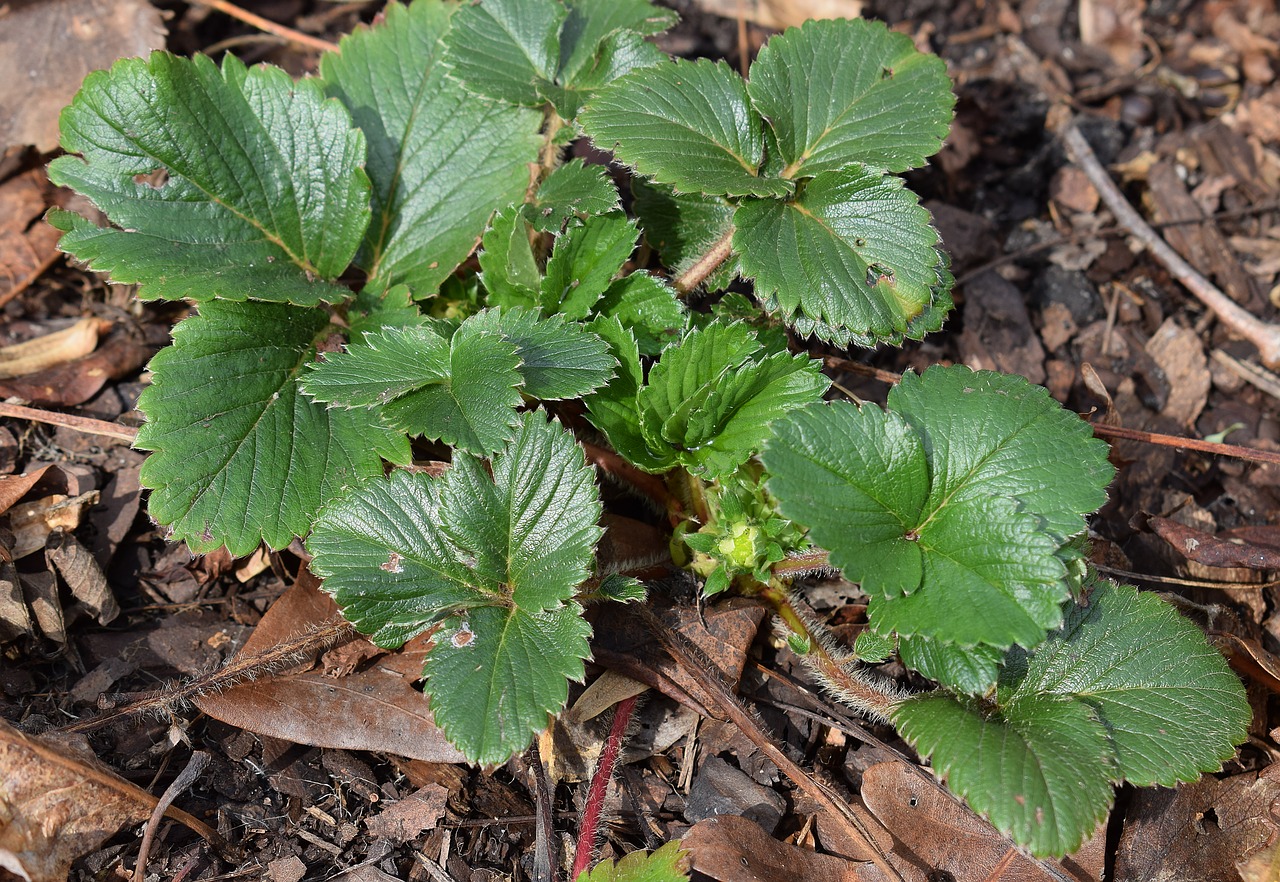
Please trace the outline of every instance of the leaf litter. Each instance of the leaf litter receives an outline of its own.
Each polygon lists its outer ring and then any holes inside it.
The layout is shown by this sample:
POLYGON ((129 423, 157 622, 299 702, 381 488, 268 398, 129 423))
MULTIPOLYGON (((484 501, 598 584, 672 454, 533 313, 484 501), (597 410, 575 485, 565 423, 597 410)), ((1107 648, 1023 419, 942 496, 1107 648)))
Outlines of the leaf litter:
MULTIPOLYGON (((939 197, 976 216, 997 217, 1001 247, 1015 258, 997 269, 1020 290, 1040 292, 1024 306, 1030 327, 1015 314, 1013 327, 1042 335, 1043 354, 1022 355, 1028 374, 1041 366, 1057 396, 1082 413, 1099 400, 1078 378, 1083 355, 1095 369, 1122 424, 1157 431, 1210 435, 1242 422, 1230 440, 1266 449, 1276 449, 1276 404, 1263 393, 1216 372, 1210 359, 1211 384, 1204 386, 1204 356, 1220 349, 1248 359, 1237 342, 1198 322, 1200 313, 1154 265, 1111 248, 1087 248, 1088 259, 1051 278, 1028 247, 1022 219, 1033 216, 1046 222, 1053 235, 1114 243, 1108 228, 1087 222, 1089 202, 1063 197, 1055 210, 1027 195, 1045 187, 1056 162, 1043 154, 1049 140, 1031 107, 1053 88, 1070 88, 1100 111, 1097 134, 1120 145, 1138 143, 1138 134, 1150 134, 1190 189, 1208 180, 1236 182, 1199 192, 1226 216, 1189 225, 1188 257, 1207 246, 1194 240, 1200 227, 1222 227, 1226 245, 1208 237, 1210 262, 1201 268, 1263 296, 1250 306, 1263 313, 1279 272, 1267 252, 1232 246, 1274 238, 1274 217, 1261 207, 1280 186, 1277 133, 1267 127, 1273 114, 1261 114, 1273 51, 1215 23, 1224 16, 1245 23, 1263 39, 1280 36, 1278 23, 1247 4, 1228 4, 1225 10, 1193 2, 1178 30, 1204 38, 1193 46, 1156 13, 1129 19, 1107 29, 1092 21, 1085 45, 1105 52, 1068 65, 1056 40, 1073 35, 1068 22, 1022 20, 1020 12, 1005 6, 963 5, 945 15, 928 8, 897 24, 920 38, 940 40, 957 76, 962 99, 958 124, 983 135, 986 148, 943 164, 947 172, 926 171, 939 197), (1164 67, 1154 80, 1119 80, 1119 90, 1105 94, 1106 75, 1129 68, 1148 44, 1164 48, 1164 67), (1079 337, 1051 338, 1044 333, 1050 317, 1064 310, 1081 323, 1079 337), (1183 333, 1177 353, 1151 343, 1169 320, 1183 333), (1210 75, 1234 63, 1245 71, 1238 80, 1210 75), (1029 153, 1010 146, 1018 139, 1033 146, 1029 153)), ((1256 658, 1278 647, 1269 616, 1275 588, 1266 582, 1243 589, 1211 572, 1190 573, 1185 564, 1186 524, 1175 546, 1133 518, 1140 511, 1167 517, 1187 508, 1187 496, 1194 495, 1203 508, 1196 548, 1239 549, 1239 555, 1211 558, 1200 563, 1248 565, 1251 541, 1268 550, 1267 534, 1249 534, 1271 520, 1277 506, 1273 469, 1120 441, 1114 457, 1127 464, 1098 525, 1100 549, 1114 568, 1143 575, 1208 583, 1180 588, 1200 603, 1236 605, 1234 640, 1257 647, 1256 658), (1231 599, 1237 589, 1267 598, 1258 606, 1231 599)), ((1261 844, 1276 834, 1269 812, 1267 756, 1261 752, 1243 755, 1248 767, 1224 778, 1165 792, 1144 792, 1116 822, 1122 830, 1116 878, 1142 878, 1192 866, 1188 878, 1234 878, 1235 862, 1263 855, 1261 844), (1181 852, 1207 829, 1221 848, 1181 852)), ((262 759, 261 747, 216 723, 191 723, 178 711, 182 729, 226 757, 210 774, 217 787, 192 793, 191 804, 212 812, 238 811, 232 823, 256 832, 258 853, 264 864, 295 848, 308 869, 335 865, 338 856, 299 835, 300 831, 354 858, 379 853, 369 841, 342 831, 357 811, 376 817, 375 789, 358 796, 351 781, 329 775, 317 759, 305 772, 325 786, 307 785, 305 804, 236 773, 235 761, 262 759), (265 798, 297 819, 282 824, 247 810, 265 798)), ((927 789, 901 795, 918 777, 907 768, 863 773, 862 797, 905 846, 930 865, 962 879, 978 864, 1003 861, 1008 848, 962 807, 932 802, 927 789), (957 825, 967 831, 951 857, 928 850, 957 825)), ((182 637, 204 646, 218 642, 227 621, 259 626, 268 645, 287 635, 273 635, 270 602, 284 591, 280 573, 296 569, 299 558, 285 551, 246 584, 224 576, 195 586, 187 599, 213 602, 216 615, 204 617, 182 637)), ((398 872, 424 855, 457 875, 476 867, 510 867, 533 841, 530 833, 515 834, 500 847, 491 826, 448 828, 424 826, 416 835, 403 826, 371 835, 374 841, 407 836, 407 845, 397 845, 398 872)), ((697 775, 696 733, 637 765, 631 797, 646 809, 637 816, 619 815, 633 843, 645 836, 675 836, 687 829, 680 792, 645 784, 662 773, 697 775)), ((81 516, 68 535, 115 558, 109 584, 124 587, 161 558, 159 536, 125 513, 126 530, 116 526, 107 540, 81 516)), ((486 812, 527 818, 522 785, 464 772, 467 782, 450 790, 481 822, 486 812)), ((33 696, 49 687, 41 671, 24 664, 3 672, 5 717, 51 714, 51 704, 33 696)), ((1005 353, 1007 346, 980 337, 969 355, 948 335, 936 335, 927 348, 877 356, 877 366, 894 371, 949 356, 967 359, 1005 353)), ((77 371, 45 384, 48 397, 24 395, 27 401, 108 408, 120 378, 133 376, 146 355, 116 376, 106 376, 81 397, 61 392, 72 387, 77 371)), ((102 751, 119 764, 140 760, 142 769, 159 769, 166 729, 146 724, 151 744, 114 729, 107 730, 102 751)), ((717 44, 732 47, 734 23, 693 13, 667 45, 690 55, 717 44)), ((38 279, 10 307, 32 321, 79 318, 66 288, 49 290, 38 279)), ((772 731, 792 745, 821 753, 825 728, 806 717, 761 706, 772 731)), ((107 659, 84 651, 95 641, 105 647, 104 634, 86 635, 87 622, 63 624, 69 645, 77 646, 101 677, 85 683, 80 695, 88 696, 95 683, 135 676, 127 668, 98 667, 107 659)), ((33 449, 71 460, 96 453, 72 454, 42 430, 9 421, 17 462, 31 462, 33 449)), ((393 675, 384 672, 392 657, 328 650, 336 671, 352 671, 330 684, 376 669, 384 679, 412 683, 413 665, 393 675)), ((172 600, 129 591, 123 599, 130 627, 144 616, 173 615, 172 600)), ((431 784, 404 784, 394 764, 376 761, 369 772, 398 800, 431 784)), ((882 400, 885 389, 854 374, 839 381, 868 400, 882 400)), ((751 855, 746 832, 721 843, 727 862, 751 855)), ((274 675, 237 689, 249 690, 307 675, 327 683, 321 666, 302 674, 274 675)), ((1097 865, 1078 856, 1063 863, 1070 875, 1097 879, 1097 865)), ((856 601, 834 608, 853 630, 862 626, 866 616, 856 601)), ((173 675, 173 670, 154 657, 141 659, 145 680, 173 675)), ((156 859, 175 873, 192 852, 176 849, 156 859)), ((789 847, 814 845, 797 813, 789 847)), ((753 637, 735 642, 735 653, 773 653, 753 637)), ((950 255, 959 274, 985 260, 959 251, 950 255)), ((17 580, 33 574, 46 600, 60 598, 44 576, 13 570, 17 580)), ((302 724, 308 730, 344 728, 319 715, 302 724)), ((179 34, 199 35, 198 24, 185 15, 174 25, 179 34)), ((91 460, 99 478, 116 474, 109 459, 91 460)), ((175 313, 159 311, 147 315, 148 324, 164 325, 175 313)), ((74 272, 56 269, 61 284, 85 284, 74 272)), ((180 566, 168 569, 158 582, 191 574, 180 566)), ((270 714, 250 702, 250 713, 260 725, 270 714)), ((758 843, 760 853, 777 851, 778 838, 758 843)), ((739 667, 723 666, 730 682, 739 682, 739 667)), ((686 623, 693 634, 700 630, 695 615, 686 623)), ((985 304, 999 319, 1000 301, 985 304)), ((748 37, 758 45, 760 33, 750 29, 748 37)), ((446 808, 446 824, 460 819, 446 808)), ((1157 171, 1155 187, 1168 181, 1157 171)))

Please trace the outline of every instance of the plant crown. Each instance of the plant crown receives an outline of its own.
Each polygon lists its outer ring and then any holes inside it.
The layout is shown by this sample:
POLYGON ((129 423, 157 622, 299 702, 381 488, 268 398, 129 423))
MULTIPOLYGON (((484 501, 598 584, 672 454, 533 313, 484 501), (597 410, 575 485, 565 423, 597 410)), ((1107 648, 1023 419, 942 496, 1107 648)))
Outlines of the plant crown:
POLYGON ((638 582, 596 570, 602 503, 579 437, 606 443, 630 465, 668 481, 674 556, 703 578, 708 596, 731 589, 771 598, 835 691, 857 691, 860 662, 894 654, 938 687, 906 698, 892 693, 861 705, 889 719, 961 796, 1038 855, 1074 850, 1109 810, 1114 782, 1170 785, 1216 769, 1245 736, 1250 712, 1239 683, 1198 631, 1152 595, 1099 579, 1085 562, 1085 518, 1102 504, 1113 469, 1086 425, 1025 379, 947 366, 905 376, 882 407, 822 401, 830 384, 817 360, 789 350, 787 332, 841 346, 897 344, 938 329, 951 307, 948 261, 928 215, 898 173, 921 166, 947 135, 954 101, 943 63, 877 22, 815 21, 771 38, 744 79, 724 63, 672 61, 645 38, 673 25, 674 15, 643 0, 414 0, 345 38, 315 76, 296 81, 277 68, 158 53, 91 74, 61 120, 64 155, 50 165, 50 178, 89 197, 108 222, 54 210, 63 250, 151 299, 194 300, 198 306, 152 363, 137 446, 150 452, 142 473, 152 516, 198 553, 226 546, 235 556, 305 538, 314 569, 351 622, 385 648, 436 627, 423 678, 435 721, 471 761, 496 764, 524 749, 583 676, 591 632, 582 604, 644 597, 638 582), (869 594, 869 628, 843 656, 789 608, 795 561, 821 554, 869 594), (561 155, 584 134, 633 174, 629 215, 608 169, 561 155), (414 449, 452 460, 443 473, 413 469, 414 449), (753 283, 754 300, 724 290, 737 276, 753 283))

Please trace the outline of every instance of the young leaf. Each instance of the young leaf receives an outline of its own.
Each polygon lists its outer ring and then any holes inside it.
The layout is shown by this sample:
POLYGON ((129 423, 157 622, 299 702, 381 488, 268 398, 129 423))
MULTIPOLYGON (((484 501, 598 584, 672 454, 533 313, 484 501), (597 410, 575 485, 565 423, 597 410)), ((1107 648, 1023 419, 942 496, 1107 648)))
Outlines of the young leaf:
POLYGON ((453 73, 471 93, 518 105, 539 106, 544 101, 537 85, 553 81, 560 61, 558 32, 568 10, 556 0, 487 0, 462 6, 456 14, 453 27, 446 39, 453 73))
POLYGON ((595 311, 602 315, 615 316, 635 334, 641 353, 654 357, 686 327, 688 320, 687 310, 672 287, 648 272, 636 271, 612 283, 595 306, 595 311))
POLYGON ((618 362, 611 354, 607 343, 578 323, 570 323, 562 315, 541 319, 532 310, 514 309, 505 311, 494 309, 473 316, 464 323, 502 337, 514 344, 520 364, 519 371, 524 380, 523 393, 533 398, 547 400, 579 398, 605 385, 613 375, 618 362))
POLYGON ((1062 628, 1029 655, 1010 663, 1001 676, 996 709, 934 693, 907 699, 892 714, 897 727, 922 755, 932 755, 935 769, 975 808, 1036 853, 1059 855, 1075 849, 1111 806, 1110 782, 1125 780, 1140 786, 1186 782, 1217 768, 1247 736, 1251 711, 1241 684, 1198 629, 1157 597, 1108 582, 1097 583, 1085 606, 1071 605, 1062 628))
POLYGON ((618 210, 620 206, 619 194, 605 167, 597 165, 586 166, 581 159, 574 159, 554 170, 540 185, 532 201, 524 207, 524 216, 534 228, 541 232, 558 232, 571 217, 604 214, 618 210))
POLYGON ((489 295, 487 303, 494 306, 515 307, 538 307, 542 276, 530 245, 529 226, 520 207, 512 205, 496 214, 484 234, 478 260, 481 269, 480 279, 489 295))
POLYGON ((425 326, 390 328, 369 334, 342 353, 329 353, 323 362, 313 365, 303 380, 305 391, 317 401, 343 408, 376 407, 384 420, 396 428, 481 455, 498 451, 512 436, 522 381, 515 345, 478 323, 465 322, 449 340, 425 326))
POLYGON ((658 47, 633 30, 621 29, 607 36, 600 44, 591 63, 582 69, 566 84, 539 84, 539 89, 555 107, 561 117, 568 120, 576 119, 582 106, 602 87, 635 70, 657 66, 669 61, 669 57, 658 47))
POLYGON ((752 66, 749 87, 752 103, 773 127, 784 167, 781 177, 793 179, 814 176, 856 162, 895 173, 919 166, 939 149, 948 133, 955 100, 944 62, 935 55, 917 52, 909 36, 891 31, 882 23, 861 19, 812 21, 769 40, 752 66))
POLYGON ((593 319, 588 327, 608 343, 611 353, 619 363, 618 371, 608 385, 585 399, 589 421, 604 433, 617 452, 626 460, 647 471, 658 472, 671 468, 672 462, 651 453, 640 430, 640 419, 636 401, 637 393, 643 383, 644 375, 636 340, 631 331, 624 327, 616 316, 593 319))
POLYGON ((759 176, 764 153, 763 122, 749 105, 745 82, 725 64, 705 61, 675 61, 632 72, 600 91, 579 116, 582 127, 602 149, 612 149, 618 160, 634 168, 638 173, 679 190, 718 195, 782 196, 791 190, 787 181, 759 176))
POLYGON ((665 844, 652 853, 634 852, 627 854, 615 863, 603 861, 587 872, 583 871, 574 882, 685 882, 689 877, 688 868, 689 860, 687 854, 681 850, 680 842, 673 841, 665 844))
POLYGON ((584 319, 608 287, 634 249, 638 238, 635 222, 619 212, 589 217, 583 225, 566 229, 557 239, 547 266, 541 289, 541 306, 547 314, 560 313, 571 319, 584 319))
POLYGON ((321 57, 321 75, 326 91, 346 105, 369 140, 368 172, 373 184, 373 219, 359 255, 359 264, 369 273, 371 287, 383 288, 400 283, 409 284, 420 298, 434 292, 472 250, 494 207, 521 200, 528 181, 528 165, 537 155, 539 116, 535 111, 477 100, 444 73, 442 37, 449 32, 451 13, 460 19, 475 13, 438 0, 418 0, 407 8, 395 2, 386 6, 384 23, 358 30, 342 40, 339 51, 321 57))
POLYGON ((1067 597, 1066 570, 1057 552, 1067 537, 1084 529, 1083 515, 1099 505, 1111 472, 1102 447, 1068 423, 1076 419, 1021 378, 959 368, 931 368, 924 379, 907 381, 908 392, 889 400, 902 411, 844 405, 810 407, 779 424, 763 457, 784 514, 810 527, 813 539, 830 550, 832 561, 873 596, 869 613, 877 628, 965 645, 1035 646, 1060 620, 1059 604, 1067 597), (1053 480, 1052 489, 1034 482, 1053 480))
POLYGON ((323 511, 308 541, 314 567, 348 619, 381 646, 395 647, 435 623, 445 622, 424 669, 434 718, 469 759, 481 763, 501 762, 527 745, 530 733, 541 729, 567 698, 566 678, 580 678, 590 630, 571 598, 590 571, 600 509, 593 473, 572 436, 538 412, 522 416, 518 437, 492 458, 491 473, 480 459, 459 452, 451 469, 439 478, 403 472, 365 482, 323 511))
POLYGON ((661 33, 675 24, 679 17, 672 11, 656 7, 648 0, 568 0, 569 11, 560 33, 560 61, 556 80, 570 86, 576 86, 588 79, 595 79, 591 76, 606 38, 625 30, 638 35, 651 35, 661 33))
MULTIPOLYGON (((685 272, 733 229, 734 208, 721 198, 690 194, 678 194, 670 188, 633 179, 634 209, 649 244, 658 251, 664 263, 677 277, 685 272)), ((702 287, 713 293, 728 287, 739 274, 741 264, 735 253, 706 279, 702 287)))
POLYGON ((204 56, 186 59, 158 51, 148 59, 125 59, 90 76, 61 118, 63 148, 79 156, 61 156, 49 166, 50 180, 86 195, 113 224, 102 229, 72 212, 54 212, 49 220, 65 232, 59 246, 120 282, 139 283, 143 298, 269 300, 307 305, 344 300, 351 292, 330 282, 347 269, 369 221, 369 183, 362 168, 365 140, 340 105, 326 101, 315 81, 294 82, 281 69, 262 66, 249 69, 229 54, 220 69, 204 56))
POLYGON ((411 459, 404 436, 381 426, 367 414, 328 410, 298 394, 296 379, 315 354, 315 342, 329 324, 323 311, 271 304, 212 301, 174 329, 174 343, 152 360, 153 384, 140 396, 139 407, 149 418, 139 431, 136 446, 153 452, 142 466, 141 482, 150 489, 149 514, 200 553, 225 545, 234 557, 248 554, 263 541, 277 549, 306 533, 318 508, 347 485, 382 472, 382 457, 404 464, 411 459))
POLYGON ((899 178, 887 177, 862 165, 821 174, 805 184, 791 200, 745 199, 735 212, 734 250, 741 254, 743 275, 754 279, 760 297, 774 296, 784 315, 800 310, 808 317, 877 340, 902 336, 936 299, 939 280, 939 236, 930 225, 930 216, 899 178))

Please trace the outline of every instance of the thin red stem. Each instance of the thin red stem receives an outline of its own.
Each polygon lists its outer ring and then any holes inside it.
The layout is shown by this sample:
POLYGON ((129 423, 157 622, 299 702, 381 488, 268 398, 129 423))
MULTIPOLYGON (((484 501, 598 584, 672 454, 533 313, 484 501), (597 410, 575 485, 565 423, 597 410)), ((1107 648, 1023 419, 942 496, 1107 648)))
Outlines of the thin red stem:
POLYGON ((636 695, 620 701, 616 706, 611 726, 590 784, 579 833, 579 838, 569 879, 573 882, 587 869, 596 850, 595 845, 599 834, 600 820, 608 786, 614 772, 626 731, 631 719, 637 700, 636 695))

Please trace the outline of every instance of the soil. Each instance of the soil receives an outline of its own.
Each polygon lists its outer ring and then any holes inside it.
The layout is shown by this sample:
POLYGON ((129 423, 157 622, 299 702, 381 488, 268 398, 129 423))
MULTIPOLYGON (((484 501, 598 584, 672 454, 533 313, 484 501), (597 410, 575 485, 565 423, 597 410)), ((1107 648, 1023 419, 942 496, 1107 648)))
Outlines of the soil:
MULTIPOLYGON (((1273 72, 1280 60, 1280 17, 1272 0, 1154 0, 1102 4, 1049 0, 869 1, 864 14, 885 20, 946 60, 959 95, 953 133, 942 153, 908 180, 932 211, 953 262, 958 308, 943 332, 901 349, 843 352, 816 345, 841 387, 867 400, 884 401, 883 374, 950 362, 1023 374, 1102 426, 1219 441, 1266 453, 1280 451, 1280 378, 1123 230, 1064 152, 1053 126, 1072 114, 1126 196, 1184 257, 1260 320, 1280 322, 1280 102, 1273 72)), ((32 623, 42 636, 6 635, 0 667, 0 717, 30 733, 61 729, 147 694, 171 695, 158 713, 115 720, 88 730, 87 748, 119 775, 155 795, 165 792, 195 755, 208 765, 178 792, 175 804, 217 830, 229 849, 167 821, 150 847, 146 880, 543 879, 552 853, 571 853, 591 769, 609 718, 557 727, 559 741, 543 740, 542 757, 554 767, 553 830, 539 825, 536 755, 484 770, 444 761, 439 745, 411 744, 402 753, 312 745, 318 731, 353 720, 304 719, 297 739, 219 721, 197 687, 232 659, 299 577, 302 561, 294 550, 231 561, 225 554, 196 558, 148 521, 138 493, 141 456, 122 439, 10 417, 0 421, 0 475, 46 473, 7 503, 90 494, 73 526, 41 541, 93 557, 108 589, 47 553, 22 556, 16 567, 63 615, 32 623)), ((1255 737, 1218 775, 1175 791, 1122 791, 1109 821, 1081 853, 1057 866, 1026 864, 1024 878, 1166 878, 1235 880, 1249 855, 1269 856, 1276 840, 1273 695, 1280 685, 1276 570, 1280 570, 1280 466, 1148 440, 1112 440, 1119 476, 1092 527, 1096 561, 1114 577, 1164 594, 1210 633, 1251 688, 1255 737)), ((847 855, 824 829, 813 802, 736 728, 678 702, 670 684, 638 709, 599 853, 605 859, 681 837, 704 817, 741 814, 757 825, 704 848, 758 861, 753 878, 852 872, 839 878, 883 878, 855 862, 821 866, 753 839, 847 855)), ((0 343, 19 341, 93 315, 109 328, 94 355, 64 371, 0 381, 0 396, 103 421, 135 426, 146 363, 186 308, 136 302, 130 292, 53 256, 46 240, 35 272, 18 272, 18 258, 0 249, 0 266, 10 271, 0 343)), ((776 740, 843 795, 887 787, 878 761, 915 762, 891 729, 850 721, 801 684, 811 682, 749 603, 708 608, 719 641, 709 647, 776 740)), ((271 61, 299 75, 315 70, 316 52, 284 46, 205 6, 164 1, 171 50, 237 52, 248 62, 271 61)), ((932 857, 912 879, 987 879, 983 854, 1017 864, 1000 837, 945 799, 958 858, 932 857)), ((658 42, 673 55, 739 60, 739 23, 678 0, 682 23, 658 42)), ((371 18, 379 4, 267 0, 250 5, 264 17, 330 40, 371 18)), ((72 879, 128 878, 139 858, 140 820, 74 861, 72 879)), ((866 606, 855 585, 816 579, 805 596, 813 612, 845 637, 856 633, 866 606)), ((40 170, 50 155, 17 149, 0 162, 0 188, 25 175, 39 204, 32 217, 66 197, 50 192, 40 170)), ((613 632, 627 624, 597 621, 597 662, 640 676, 647 656, 613 632)), ((317 679, 377 666, 341 647, 309 660, 317 679)), ((693 617, 690 586, 669 576, 674 625, 693 617)), ((922 821, 895 831, 900 843, 940 836, 922 821)), ((711 860, 697 866, 721 879, 749 878, 711 860)), ((748 50, 757 51, 769 32, 748 24, 748 50)), ((19 536, 10 511, 3 547, 11 552, 19 536)), ((374 677, 362 689, 399 688, 374 677)))

